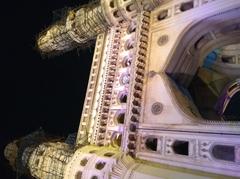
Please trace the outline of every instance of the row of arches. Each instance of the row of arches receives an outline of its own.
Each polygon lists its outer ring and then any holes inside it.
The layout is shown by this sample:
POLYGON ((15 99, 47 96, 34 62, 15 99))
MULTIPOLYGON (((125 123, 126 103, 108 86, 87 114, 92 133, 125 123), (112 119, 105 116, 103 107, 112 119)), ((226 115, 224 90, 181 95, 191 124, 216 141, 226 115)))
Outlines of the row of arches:
MULTIPOLYGON (((218 160, 220 160, 230 162, 236 162, 236 156, 235 149, 236 147, 232 145, 217 144, 213 144, 211 148, 208 152, 209 152, 213 159, 218 160)), ((174 154, 184 156, 189 157, 189 141, 185 140, 176 140, 172 143, 171 147, 174 154)), ((159 139, 154 137, 150 137, 145 140, 145 149, 146 147, 147 151, 154 152, 158 152, 158 143, 159 139)))

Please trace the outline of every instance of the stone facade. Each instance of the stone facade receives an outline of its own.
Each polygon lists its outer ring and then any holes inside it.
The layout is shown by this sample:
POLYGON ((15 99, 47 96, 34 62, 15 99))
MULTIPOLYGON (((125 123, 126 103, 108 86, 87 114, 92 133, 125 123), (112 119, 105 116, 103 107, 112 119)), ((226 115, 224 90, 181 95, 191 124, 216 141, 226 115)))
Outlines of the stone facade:
MULTIPOLYGON (((43 143, 31 148, 30 161, 27 166, 32 176, 43 179, 48 178, 62 178, 66 179, 77 178, 95 179, 106 178, 137 178, 229 178, 240 177, 240 116, 232 118, 213 113, 214 108, 206 112, 201 109, 207 106, 198 105, 189 88, 196 77, 204 82, 212 95, 208 100, 219 98, 225 84, 239 78, 240 9, 240 2, 235 0, 120 0, 101 0, 101 1, 70 11, 64 23, 54 25, 41 35, 38 41, 39 49, 45 55, 64 52, 96 38, 96 43, 86 96, 75 146, 73 151, 65 143, 43 143), (205 57, 216 49, 218 53, 210 68, 205 66, 205 57), (37 150, 44 148, 44 155, 39 156, 37 150), (42 163, 36 166, 36 155, 42 163), (43 166, 47 167, 49 172, 43 172, 43 166), (59 172, 54 174, 55 169, 59 172)), ((15 154, 17 150, 12 143, 15 152, 8 155, 11 165, 14 165, 15 154)), ((234 94, 231 98, 240 91, 239 82, 234 85, 234 94)), ((227 108, 230 104, 228 100, 223 107, 227 108)), ((204 95, 204 91, 196 91, 204 95)))

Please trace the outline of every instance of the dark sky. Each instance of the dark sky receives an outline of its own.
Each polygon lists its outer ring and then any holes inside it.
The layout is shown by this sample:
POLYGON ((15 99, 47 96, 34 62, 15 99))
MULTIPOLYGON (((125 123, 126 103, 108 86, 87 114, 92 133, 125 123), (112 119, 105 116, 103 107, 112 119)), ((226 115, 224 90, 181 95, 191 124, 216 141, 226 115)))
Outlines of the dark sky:
POLYGON ((0 153, 1 159, 0 178, 7 179, 16 178, 15 173, 11 171, 7 163, 3 157, 3 150, 6 144, 17 138, 24 136, 42 127, 49 134, 60 136, 65 136, 69 133, 77 131, 87 84, 93 50, 91 49, 80 50, 78 54, 76 50, 60 56, 49 59, 42 59, 35 47, 35 41, 37 34, 51 23, 54 10, 66 7, 71 7, 88 2, 85 0, 21 0, 10 0, 1 5, 1 57, 0 74, 1 83, 0 87, 1 101, 1 125, 0 134, 1 148, 0 153))

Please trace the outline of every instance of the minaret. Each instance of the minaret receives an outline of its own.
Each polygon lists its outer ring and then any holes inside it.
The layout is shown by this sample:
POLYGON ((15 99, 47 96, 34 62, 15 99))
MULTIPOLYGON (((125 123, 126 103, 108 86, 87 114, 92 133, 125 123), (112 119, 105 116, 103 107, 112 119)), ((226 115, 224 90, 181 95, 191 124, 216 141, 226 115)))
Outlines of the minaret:
POLYGON ((82 7, 74 9, 68 12, 67 17, 63 17, 63 19, 55 24, 51 26, 45 31, 41 33, 37 43, 40 51, 44 54, 48 54, 63 53, 67 51, 71 50, 88 42, 96 38, 99 34, 104 32, 113 26, 118 26, 122 23, 128 21, 132 21, 133 18, 136 17, 137 13, 143 10, 152 10, 160 4, 162 0, 138 0, 140 1, 130 0, 126 1, 120 0, 101 0, 100 3, 91 3, 82 7))
POLYGON ((49 178, 53 178, 57 179, 63 178, 64 171, 65 167, 71 158, 73 152, 68 144, 59 142, 55 143, 49 141, 46 137, 43 131, 39 130, 27 136, 13 142, 7 145, 4 152, 5 157, 9 162, 11 166, 18 174, 23 175, 21 174, 32 176, 36 178, 40 178, 42 179, 49 178))
MULTIPOLYGON (((68 179, 80 178, 89 179, 116 179, 124 178, 137 179, 168 178, 172 179, 183 178, 223 178, 240 177, 240 125, 239 121, 222 121, 215 118, 206 118, 198 112, 199 108, 191 98, 187 87, 202 64, 202 60, 210 50, 235 43, 239 43, 240 2, 235 0, 163 0, 102 0, 69 11, 68 15, 41 34, 38 40, 39 50, 45 55, 52 55, 65 52, 83 45, 96 38, 96 45, 79 129, 74 147, 66 143, 47 141, 46 137, 38 132, 23 138, 8 145, 5 151, 5 155, 13 167, 36 178, 45 179, 45 178, 68 179)), ((68 142, 73 143, 70 137, 68 142)), ((238 88, 239 84, 233 84, 238 88)))

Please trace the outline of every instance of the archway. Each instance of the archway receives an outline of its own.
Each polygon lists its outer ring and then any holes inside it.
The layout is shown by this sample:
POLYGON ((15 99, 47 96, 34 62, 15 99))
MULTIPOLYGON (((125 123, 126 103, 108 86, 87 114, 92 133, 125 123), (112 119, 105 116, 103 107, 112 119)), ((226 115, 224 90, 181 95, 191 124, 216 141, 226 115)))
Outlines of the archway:
MULTIPOLYGON (((235 79, 227 78, 229 74, 216 74, 213 69, 204 67, 206 61, 206 57, 210 54, 217 50, 229 45, 236 44, 240 43, 240 9, 236 9, 235 11, 228 12, 216 15, 208 18, 202 21, 195 24, 181 35, 181 37, 174 51, 168 61, 168 65, 165 71, 178 87, 179 91, 180 91, 185 95, 183 96, 188 96, 189 100, 193 101, 203 118, 203 119, 213 121, 223 121, 225 120, 214 111, 214 106, 219 98, 221 94, 212 94, 213 89, 209 89, 209 83, 207 85, 203 75, 207 76, 208 75, 217 76, 222 75, 221 83, 222 87, 217 90, 222 91, 225 84, 232 82, 230 81, 235 79), (208 112, 204 111, 207 106, 202 105, 195 99, 200 96, 201 100, 206 99, 208 100, 211 108, 208 112), (200 93, 204 94, 203 96, 199 95, 200 93), (207 87, 202 88, 205 84, 207 87)), ((234 121, 240 121, 240 116, 237 116, 238 119, 234 118, 234 121)), ((181 101, 177 101, 180 107, 182 106, 181 101)), ((240 71, 240 66, 238 67, 240 71)))

